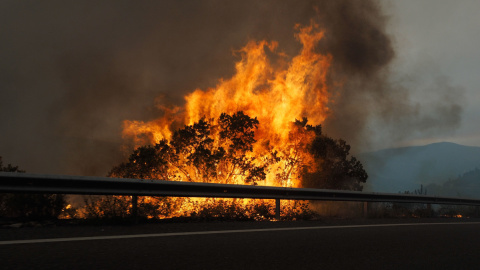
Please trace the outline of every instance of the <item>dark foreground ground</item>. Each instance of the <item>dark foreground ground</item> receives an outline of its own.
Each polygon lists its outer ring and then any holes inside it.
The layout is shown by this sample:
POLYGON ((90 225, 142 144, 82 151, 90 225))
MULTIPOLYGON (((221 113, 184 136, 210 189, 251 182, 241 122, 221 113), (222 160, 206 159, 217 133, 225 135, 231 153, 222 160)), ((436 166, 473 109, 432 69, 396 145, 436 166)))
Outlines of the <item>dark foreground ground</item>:
POLYGON ((431 269, 477 269, 480 264, 480 219, 365 219, 351 220, 333 219, 314 221, 282 222, 228 222, 166 223, 131 225, 51 225, 40 227, 0 228, 0 269, 210 269, 431 269), (22 243, 17 240, 48 239, 35 242, 22 243), (61 238, 70 238, 57 242, 50 241, 61 238), (105 236, 114 236, 114 239, 104 239, 105 236), (100 237, 86 239, 78 237, 100 237))

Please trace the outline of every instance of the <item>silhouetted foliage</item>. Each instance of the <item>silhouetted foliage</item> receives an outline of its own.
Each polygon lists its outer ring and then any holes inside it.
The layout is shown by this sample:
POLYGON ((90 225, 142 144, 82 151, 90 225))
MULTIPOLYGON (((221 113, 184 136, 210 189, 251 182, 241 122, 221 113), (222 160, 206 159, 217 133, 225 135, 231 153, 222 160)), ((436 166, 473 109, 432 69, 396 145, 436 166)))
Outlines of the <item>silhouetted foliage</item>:
MULTIPOLYGON (((105 219, 109 220, 122 219, 130 219, 132 212, 132 196, 88 196, 84 197, 85 203, 84 213, 86 218, 91 219, 105 219)), ((137 214, 139 218, 165 218, 170 216, 186 200, 186 198, 166 197, 159 197, 141 196, 138 197, 137 214)))
POLYGON ((11 164, 7 164, 7 166, 5 166, 4 167, 2 158, 0 155, 0 171, 7 172, 17 172, 22 173, 26 171, 20 170, 18 166, 12 166, 11 164))
MULTIPOLYGON (((192 125, 187 125, 180 129, 175 131, 170 141, 163 139, 153 146, 147 145, 135 149, 126 162, 114 167, 107 175, 110 177, 168 180, 198 182, 249 183, 254 184, 265 179, 266 175, 264 166, 254 165, 258 157, 253 155, 247 156, 253 149, 255 130, 259 124, 257 118, 254 119, 240 111, 232 115, 222 113, 215 125, 214 120, 201 119, 192 125)), ((181 198, 174 199, 170 198, 148 197, 140 197, 138 203, 138 215, 146 217, 160 217, 170 215, 182 202, 181 198)), ((100 215, 104 217, 109 217, 116 214, 114 201, 120 197, 112 198, 103 197, 88 201, 87 215, 91 216, 100 215)), ((123 197, 125 201, 130 201, 130 197, 123 197)), ((121 212, 125 209, 117 209, 121 212)))
MULTIPOLYGON (((283 186, 292 186, 292 180, 301 177, 303 187, 317 188, 362 190, 362 185, 368 177, 361 163, 353 157, 349 156, 350 147, 344 140, 335 140, 323 134, 321 126, 307 125, 307 119, 293 121, 287 144, 280 148, 264 140, 259 152, 253 153, 255 141, 255 131, 259 124, 257 118, 252 118, 240 111, 231 115, 222 112, 217 121, 203 118, 191 125, 187 125, 175 131, 170 140, 163 139, 153 146, 142 146, 134 150, 126 162, 112 168, 107 176, 114 177, 199 182, 210 182, 232 184, 242 184, 249 183, 255 185, 266 179, 272 164, 275 169, 276 182, 283 186)), ((90 201, 88 210, 91 216, 109 217, 113 215, 124 217, 128 213, 131 198, 118 196, 90 201), (114 201, 121 198, 128 203, 117 203, 114 201)), ((183 201, 179 199, 146 197, 139 198, 138 209, 139 216, 162 217, 173 213, 183 201)), ((213 204, 205 204, 207 208, 190 214, 198 218, 222 218, 245 219, 238 206, 233 205, 231 201, 218 200, 213 204)), ((307 204, 303 203, 294 208, 288 210, 287 216, 291 218, 311 215, 307 204)), ((259 210, 263 210, 265 217, 273 217, 272 209, 258 206, 259 210)), ((244 207, 243 211, 250 211, 244 207)))
POLYGON ((307 119, 293 121, 288 144, 282 149, 274 150, 270 148, 270 157, 267 162, 259 161, 261 157, 254 155, 249 155, 253 149, 255 130, 259 124, 258 119, 253 119, 241 112, 231 115, 222 113, 216 126, 213 120, 202 119, 195 123, 175 131, 170 141, 162 140, 154 146, 143 146, 136 149, 130 156, 127 162, 114 167, 108 175, 115 177, 150 179, 177 180, 196 182, 211 182, 214 178, 216 183, 250 183, 255 184, 265 179, 268 164, 283 162, 284 166, 275 176, 282 185, 294 175, 302 176, 303 187, 335 189, 362 190, 362 185, 368 177, 360 161, 353 157, 349 156, 350 146, 343 139, 335 140, 323 134, 321 126, 315 126, 307 125, 307 119))
MULTIPOLYGON (((60 214, 62 210, 66 205, 65 196, 62 194, 26 194, 18 193, 14 194, 4 193, 0 195, 0 216, 14 218, 42 219, 49 218, 57 218, 60 214)), ((10 164, 3 166, 2 157, 0 157, 0 171, 22 173, 25 171, 20 170, 18 166, 13 166, 10 164)))
POLYGON ((457 176, 458 177, 451 178, 447 181, 440 184, 433 183, 426 186, 425 189, 429 188, 428 189, 429 194, 437 196, 460 197, 480 199, 480 171, 479 167, 474 169, 457 176))
POLYGON ((405 191, 402 193, 407 194, 424 195, 427 195, 427 189, 425 188, 424 187, 422 183, 420 186, 420 189, 416 189, 412 192, 413 191, 405 191))
POLYGON ((302 180, 303 187, 310 188, 337 189, 362 191, 363 187, 362 184, 366 182, 368 175, 364 169, 360 161, 353 156, 349 156, 350 146, 344 140, 340 139, 336 140, 322 134, 322 129, 320 125, 315 126, 307 125, 307 120, 305 117, 302 121, 296 120, 297 132, 303 133, 312 134, 313 138, 308 145, 305 146, 306 151, 313 155, 314 162, 309 165, 314 167, 312 168, 303 167, 302 180))
POLYGON ((212 120, 202 119, 192 125, 187 125, 180 129, 175 131, 170 141, 163 139, 154 146, 143 146, 136 149, 130 156, 128 161, 114 167, 107 176, 114 177, 169 180, 197 182, 211 182, 213 178, 218 183, 234 183, 243 182, 255 184, 259 181, 264 180, 266 176, 264 166, 255 165, 256 156, 247 156, 253 150, 254 138, 254 131, 258 125, 258 119, 253 119, 242 112, 238 112, 232 115, 222 113, 218 121, 218 125, 214 125, 212 120))

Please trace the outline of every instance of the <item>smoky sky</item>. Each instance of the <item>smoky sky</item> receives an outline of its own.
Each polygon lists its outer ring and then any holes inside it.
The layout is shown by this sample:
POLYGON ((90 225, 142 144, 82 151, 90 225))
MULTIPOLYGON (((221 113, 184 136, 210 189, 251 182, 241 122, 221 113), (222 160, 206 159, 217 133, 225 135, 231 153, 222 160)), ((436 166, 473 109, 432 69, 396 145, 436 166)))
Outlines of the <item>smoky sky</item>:
MULTIPOLYGON (((182 105, 184 95, 198 88, 203 89, 215 86, 220 78, 228 78, 234 73, 234 63, 239 57, 231 54, 252 39, 278 40, 280 50, 293 57, 301 47, 294 37, 294 24, 308 24, 313 18, 325 31, 325 37, 317 48, 320 52, 332 54, 333 61, 329 79, 330 83, 341 82, 342 86, 335 87, 335 99, 331 106, 331 114, 323 127, 329 135, 346 139, 352 146, 369 144, 368 122, 373 118, 391 134, 396 134, 406 126, 421 132, 425 129, 434 130, 458 125, 461 108, 452 97, 425 109, 420 103, 412 101, 409 86, 392 83, 389 76, 395 54, 395 46, 387 32, 389 21, 378 2, 349 0, 333 1, 219 1, 113 1, 1 1, 0 6, 0 110, 1 114, 0 153, 6 163, 13 163, 32 173, 49 173, 95 175, 105 175, 111 167, 123 159, 121 129, 123 120, 150 120, 162 113, 155 104, 182 105)), ((448 94, 448 79, 436 84, 448 94)))

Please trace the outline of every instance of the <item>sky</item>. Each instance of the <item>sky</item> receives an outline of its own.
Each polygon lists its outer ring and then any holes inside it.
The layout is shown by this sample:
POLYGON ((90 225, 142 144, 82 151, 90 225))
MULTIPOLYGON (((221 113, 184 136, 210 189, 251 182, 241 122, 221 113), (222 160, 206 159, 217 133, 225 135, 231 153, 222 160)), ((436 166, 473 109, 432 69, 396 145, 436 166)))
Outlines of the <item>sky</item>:
POLYGON ((475 0, 449 1, 419 1, 404 0, 400 1, 390 1, 385 4, 385 11, 390 17, 389 30, 394 39, 396 54, 394 77, 399 80, 405 79, 414 81, 416 85, 421 85, 412 91, 412 96, 420 99, 427 93, 435 93, 436 89, 431 83, 436 80, 445 80, 451 87, 451 93, 444 98, 456 98, 462 106, 461 121, 455 129, 429 134, 422 134, 394 143, 400 145, 421 145, 435 142, 448 141, 471 146, 480 146, 480 127, 479 123, 480 109, 480 53, 478 49, 480 42, 480 19, 476 11, 480 9, 480 2, 475 0))
POLYGON ((477 14, 480 2, 473 0, 446 1, 372 0, 359 1, 349 0, 334 1, 314 0, 298 3, 294 1, 235 1, 227 2, 216 0, 194 1, 162 1, 158 3, 138 1, 79 1, 72 3, 64 1, 41 2, 4 0, 0 3, 0 153, 5 163, 11 163, 33 173, 103 175, 126 156, 121 131, 123 120, 151 120, 160 114, 157 104, 182 104, 184 95, 195 89, 212 87, 221 79, 233 75, 236 56, 231 52, 239 49, 249 40, 276 40, 287 55, 295 55, 300 47, 293 37, 295 23, 306 24, 314 17, 326 30, 326 38, 320 49, 332 54, 335 60, 332 69, 333 79, 344 80, 344 88, 338 92, 340 97, 332 107, 334 112, 324 125, 329 136, 345 138, 352 145, 352 152, 362 152, 397 146, 420 145, 442 141, 447 141, 480 147, 480 128, 478 117, 480 113, 480 51, 480 19, 477 14))

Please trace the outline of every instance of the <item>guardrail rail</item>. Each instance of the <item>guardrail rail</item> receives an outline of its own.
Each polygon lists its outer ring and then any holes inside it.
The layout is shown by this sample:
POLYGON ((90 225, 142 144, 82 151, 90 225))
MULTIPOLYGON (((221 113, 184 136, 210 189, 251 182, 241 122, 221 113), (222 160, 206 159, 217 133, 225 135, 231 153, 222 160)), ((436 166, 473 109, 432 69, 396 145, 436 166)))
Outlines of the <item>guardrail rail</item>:
POLYGON ((303 188, 291 188, 264 186, 204 183, 138 179, 115 178, 83 176, 47 175, 19 173, 0 172, 0 193, 41 193, 64 194, 107 195, 154 196, 195 197, 276 199, 276 215, 278 219, 280 212, 280 200, 311 200, 336 201, 385 202, 463 205, 480 206, 480 200, 463 198, 443 197, 409 194, 379 193, 352 191, 303 188))

